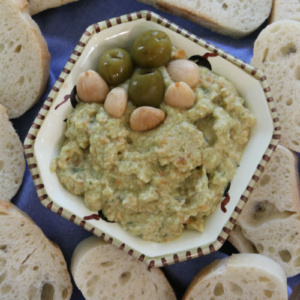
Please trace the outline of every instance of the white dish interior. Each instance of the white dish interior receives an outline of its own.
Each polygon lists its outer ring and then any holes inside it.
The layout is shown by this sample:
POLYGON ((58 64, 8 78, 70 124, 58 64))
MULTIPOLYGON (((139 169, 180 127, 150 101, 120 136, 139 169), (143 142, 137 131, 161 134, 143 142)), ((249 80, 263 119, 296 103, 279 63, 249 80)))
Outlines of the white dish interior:
MULTIPOLYGON (((149 257, 160 257, 180 252, 210 244, 215 241, 230 217, 242 194, 249 183, 271 140, 274 128, 269 108, 260 82, 242 69, 223 58, 218 56, 209 59, 212 65, 213 71, 234 82, 241 96, 246 100, 246 104, 257 118, 257 123, 252 132, 251 138, 246 148, 235 177, 231 183, 230 194, 231 199, 227 207, 227 213, 223 212, 220 207, 207 219, 205 232, 201 233, 194 231, 187 231, 177 240, 165 243, 156 243, 144 241, 131 235, 122 229, 118 223, 108 223, 102 220, 98 221, 94 220, 88 221, 91 225, 115 239, 121 241, 131 248, 149 257)), ((82 219, 93 213, 84 206, 82 199, 71 194, 62 187, 55 173, 50 172, 49 167, 54 158, 58 156, 65 128, 65 119, 72 109, 69 102, 55 110, 55 106, 63 101, 65 95, 70 94, 71 90, 76 83, 79 74, 89 69, 97 70, 97 62, 102 52, 109 48, 118 46, 128 48, 139 33, 151 29, 158 29, 167 32, 174 45, 185 50, 188 56, 196 54, 202 55, 209 51, 181 35, 159 24, 141 19, 134 21, 120 24, 101 31, 97 34, 93 34, 60 90, 41 128, 38 133, 34 146, 34 150, 40 173, 47 194, 54 203, 82 219)))

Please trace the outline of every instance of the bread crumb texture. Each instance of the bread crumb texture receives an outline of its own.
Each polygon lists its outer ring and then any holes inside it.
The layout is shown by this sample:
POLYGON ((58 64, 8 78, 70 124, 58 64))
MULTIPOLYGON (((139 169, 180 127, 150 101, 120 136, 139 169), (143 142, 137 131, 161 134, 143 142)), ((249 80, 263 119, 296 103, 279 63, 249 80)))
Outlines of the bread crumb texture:
POLYGON ((71 269, 75 283, 81 291, 86 300, 93 300, 97 298, 104 300, 116 299, 131 300, 149 299, 164 300, 175 300, 176 297, 170 285, 162 271, 158 268, 153 268, 149 269, 145 263, 139 261, 125 252, 110 244, 106 243, 95 237, 91 237, 81 242, 74 251, 71 264, 71 269), (92 246, 90 240, 94 242, 92 246))
POLYGON ((12 198, 17 192, 22 182, 25 169, 25 159, 23 153, 23 147, 18 135, 12 125, 7 114, 7 110, 0 104, 0 199, 11 200, 12 198))
POLYGON ((291 151, 284 147, 279 145, 262 175, 243 210, 233 231, 231 235, 236 235, 237 241, 233 240, 233 244, 239 251, 244 252, 239 245, 244 239, 252 244, 253 251, 262 254, 271 258, 282 266, 288 277, 293 276, 300 273, 300 218, 299 195, 298 159, 296 155, 291 151))
POLYGON ((62 300, 66 300, 70 299, 72 292, 72 288, 71 281, 63 255, 58 246, 54 244, 46 238, 40 229, 27 215, 22 212, 15 206, 9 202, 0 200, 0 300, 20 299, 29 300, 33 299, 62 300))
POLYGON ((296 21, 286 20, 273 23, 269 25, 260 33, 255 42, 251 64, 264 72, 267 78, 268 83, 271 88, 271 93, 274 98, 282 130, 282 135, 281 144, 286 147, 296 152, 300 152, 300 102, 299 98, 300 90, 300 23, 296 21))
POLYGON ((140 1, 154 6, 159 9, 173 13, 183 17, 219 33, 237 38, 240 38, 249 34, 259 27, 270 15, 272 4, 272 0, 267 0, 263 1, 257 0, 248 1, 244 0, 212 0, 208 1, 198 0, 189 0, 185 1, 181 0, 138 0, 140 1))
POLYGON ((14 118, 18 117, 28 110, 40 97, 46 85, 49 74, 50 57, 45 39, 43 37, 37 24, 31 18, 27 10, 26 5, 20 7, 20 1, 12 0, 2 0, 0 3, 0 61, 1 68, 0 79, 0 103, 7 108, 10 118, 14 118))
POLYGON ((222 260, 215 261, 200 271, 192 281, 184 295, 183 300, 202 300, 211 299, 209 300, 226 299, 234 300, 243 299, 266 299, 283 300, 287 299, 287 285, 285 276, 281 267, 275 262, 268 258, 258 254, 237 254, 222 260))
POLYGON ((300 4, 299 0, 274 0, 273 3, 271 15, 268 23, 272 23, 281 20, 291 20, 300 21, 300 4))

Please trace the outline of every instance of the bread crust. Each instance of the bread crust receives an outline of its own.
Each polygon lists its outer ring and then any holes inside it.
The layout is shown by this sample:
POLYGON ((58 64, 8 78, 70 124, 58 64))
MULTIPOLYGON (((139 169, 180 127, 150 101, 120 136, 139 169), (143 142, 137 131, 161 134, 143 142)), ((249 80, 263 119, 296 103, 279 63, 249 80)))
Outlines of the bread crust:
POLYGON ((298 0, 273 0, 273 3, 271 13, 268 22, 270 24, 280 20, 291 20, 300 21, 300 4, 298 0))
POLYGON ((23 177, 25 170, 25 160, 23 152, 23 147, 22 143, 13 126, 9 119, 6 108, 0 104, 0 169, 0 198, 10 201, 15 195, 19 189, 22 183, 23 177))
POLYGON ((216 260, 211 263, 199 271, 193 279, 186 290, 182 299, 182 300, 186 300, 190 299, 192 293, 194 293, 194 290, 197 289, 199 284, 201 284, 201 281, 210 276, 210 274, 215 272, 220 268, 224 267, 225 269, 228 264, 229 258, 226 258, 222 260, 216 260))
POLYGON ((29 2, 29 11, 30 15, 34 15, 39 13, 43 11, 48 9, 58 7, 72 2, 79 1, 77 0, 24 0, 29 2))
POLYGON ((161 2, 157 1, 157 7, 162 10, 171 13, 176 14, 184 18, 189 19, 196 23, 197 23, 206 27, 211 26, 211 30, 216 30, 221 29, 220 25, 211 18, 205 15, 202 15, 201 18, 195 13, 192 10, 179 7, 175 5, 171 5, 170 3, 166 2, 161 2))
POLYGON ((28 4, 27 0, 13 0, 11 1, 15 1, 16 5, 17 7, 18 5, 19 10, 23 12, 28 12, 28 4))
POLYGON ((209 299, 212 297, 235 300, 240 299, 265 299, 265 295, 269 299, 279 299, 283 300, 287 299, 287 281, 283 270, 279 265, 267 257, 257 254, 233 254, 232 256, 219 260, 213 262, 198 272, 188 287, 183 297, 183 300, 202 299, 209 299))
MULTIPOLYGON (((50 53, 48 49, 48 45, 39 27, 35 21, 33 20, 29 14, 29 7, 27 2, 26 14, 24 12, 24 16, 30 26, 32 26, 32 31, 34 34, 35 39, 40 48, 40 58, 42 73, 41 83, 39 91, 36 98, 35 103, 39 100, 43 93, 46 87, 48 81, 50 69, 50 65, 51 57, 50 53)), ((18 0, 21 1, 26 2, 26 0, 18 0)))
POLYGON ((0 253, 0 258, 3 268, 0 269, 0 299, 4 300, 19 299, 42 299, 42 293, 45 300, 46 299, 66 300, 71 298, 72 290, 71 280, 64 257, 58 245, 47 239, 41 230, 28 215, 13 204, 7 201, 0 200, 0 238, 1 242, 0 253))
POLYGON ((29 14, 28 7, 28 2, 25 0, 3 0, 0 4, 0 36, 1 40, 8 41, 0 46, 1 51, 0 62, 2 66, 0 77, 0 88, 1 94, 0 103, 6 107, 10 118, 16 118, 22 115, 38 101, 44 92, 49 77, 50 61, 50 55, 47 44, 38 26, 29 14), (10 26, 11 30, 7 30, 7 26, 10 26))
POLYGON ((298 158, 295 153, 280 145, 273 154, 254 190, 251 194, 228 239, 239 252, 258 253, 269 257, 281 265, 288 277, 296 275, 300 272, 300 267, 298 262, 300 258, 300 199, 299 192, 300 188, 298 170, 298 158))
POLYGON ((273 1, 269 0, 263 2, 259 1, 248 1, 243 5, 238 1, 233 0, 229 2, 217 1, 199 1, 165 0, 138 0, 141 2, 152 5, 157 8, 170 13, 175 14, 199 24, 221 34, 230 36, 236 38, 240 38, 249 34, 259 27, 269 16, 271 10, 272 2, 273 1))
POLYGON ((107 299, 144 299, 167 300, 175 300, 176 296, 164 274, 160 269, 155 267, 148 269, 147 265, 119 249, 115 246, 106 242, 95 236, 93 236, 84 240, 78 245, 74 251, 71 262, 71 271, 76 284, 83 294, 86 300, 94 300, 97 294, 98 299, 106 298, 107 299))
POLYGON ((299 80, 300 68, 298 63, 300 58, 300 22, 289 20, 280 20, 269 25, 262 30, 255 41, 253 51, 253 56, 251 60, 251 64, 263 72, 266 76, 277 110, 281 127, 281 139, 280 144, 293 151, 300 153, 300 102, 298 98, 300 91, 299 80))

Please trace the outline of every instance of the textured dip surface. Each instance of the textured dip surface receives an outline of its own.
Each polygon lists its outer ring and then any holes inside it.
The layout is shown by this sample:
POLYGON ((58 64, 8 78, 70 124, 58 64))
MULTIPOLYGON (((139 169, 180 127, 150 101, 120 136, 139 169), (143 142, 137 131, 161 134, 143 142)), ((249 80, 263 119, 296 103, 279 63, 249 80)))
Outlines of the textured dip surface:
MULTIPOLYGON (((166 113, 165 121, 157 127, 147 132, 134 132, 129 125, 130 114, 135 108, 129 100, 125 114, 120 119, 109 117, 102 104, 88 104, 80 103, 68 117, 65 138, 59 157, 55 159, 51 167, 55 170, 61 183, 69 192, 83 197, 84 204, 92 211, 101 211, 109 220, 119 222, 123 228, 132 234, 146 240, 161 242, 172 240, 180 236, 185 228, 202 232, 205 228, 205 218, 213 213, 221 201, 224 190, 235 174, 244 149, 249 139, 251 127, 255 124, 256 118, 245 106, 235 87, 223 77, 215 74, 206 68, 200 67, 201 79, 199 84, 193 89, 196 95, 196 102, 191 109, 174 108, 163 103, 160 108, 166 113)), ((160 67, 167 88, 172 82, 165 67, 160 67)), ((127 87, 126 83, 122 86, 127 87)))

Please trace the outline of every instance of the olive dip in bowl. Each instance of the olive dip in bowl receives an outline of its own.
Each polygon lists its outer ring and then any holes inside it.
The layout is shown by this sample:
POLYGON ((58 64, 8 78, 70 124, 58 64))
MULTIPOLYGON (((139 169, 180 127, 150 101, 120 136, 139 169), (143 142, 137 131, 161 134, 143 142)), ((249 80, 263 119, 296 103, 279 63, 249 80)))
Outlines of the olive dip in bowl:
POLYGON ((259 71, 152 12, 141 11, 94 24, 87 28, 62 72, 35 121, 40 127, 33 125, 25 141, 25 149, 28 163, 36 167, 30 169, 43 205, 105 240, 110 242, 152 266, 164 265, 207 254, 220 248, 225 241, 278 142, 280 137, 278 120, 265 76, 259 71))

